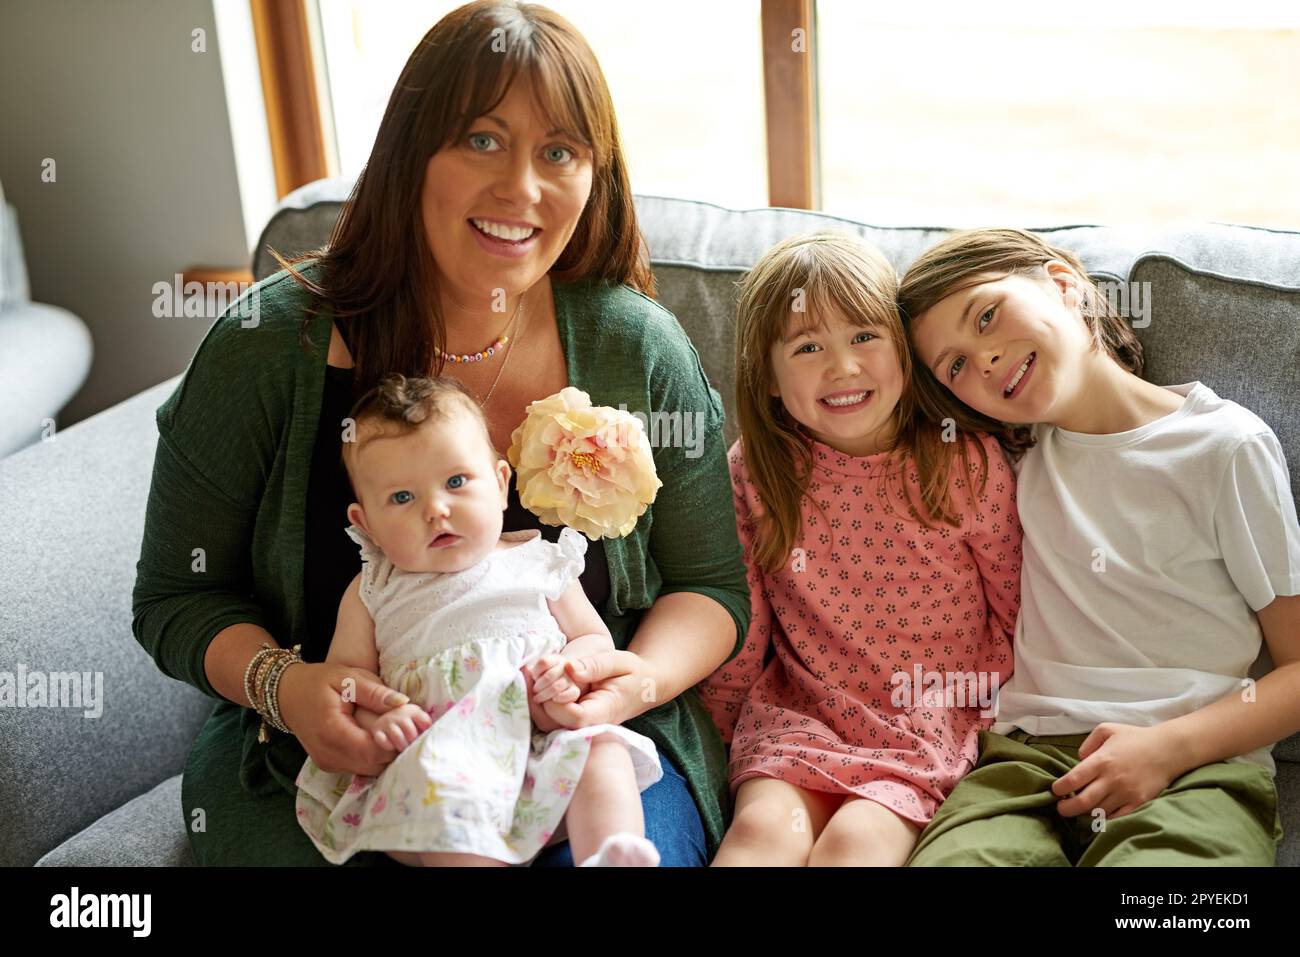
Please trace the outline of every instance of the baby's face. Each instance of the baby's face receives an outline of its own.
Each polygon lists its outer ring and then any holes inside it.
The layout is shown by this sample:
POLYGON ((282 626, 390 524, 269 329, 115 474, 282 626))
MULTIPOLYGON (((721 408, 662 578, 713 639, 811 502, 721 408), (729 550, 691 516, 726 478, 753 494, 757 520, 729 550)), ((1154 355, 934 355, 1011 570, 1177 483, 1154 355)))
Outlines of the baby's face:
POLYGON ((409 572, 453 572, 469 568, 487 556, 499 544, 508 497, 509 463, 494 457, 477 424, 459 410, 445 421, 428 423, 407 434, 392 433, 369 439, 354 464, 354 478, 360 501, 349 506, 348 519, 366 531, 394 565, 409 572))

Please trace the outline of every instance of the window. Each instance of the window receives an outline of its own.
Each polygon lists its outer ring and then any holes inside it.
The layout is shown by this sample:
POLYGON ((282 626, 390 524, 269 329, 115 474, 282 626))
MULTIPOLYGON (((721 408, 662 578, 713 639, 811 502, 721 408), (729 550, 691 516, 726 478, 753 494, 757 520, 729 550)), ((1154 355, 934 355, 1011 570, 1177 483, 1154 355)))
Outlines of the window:
MULTIPOLYGON (((769 205, 775 193, 818 204, 827 212, 884 225, 964 226, 1009 223, 1031 227, 1073 222, 1137 225, 1190 219, 1300 228, 1300 202, 1292 184, 1300 153, 1300 6, 1248 0, 1203 7, 1166 0, 1096 0, 1086 7, 1052 7, 1025 0, 973 6, 962 0, 920 0, 904 5, 819 0, 804 0, 663 0, 653 5, 612 3, 607 0, 549 0, 591 42, 611 87, 636 192, 694 198, 740 208, 769 205), (806 97, 787 84, 790 64, 776 61, 790 24, 806 20, 812 66, 806 97), (784 94, 764 104, 765 71, 770 90, 784 94), (764 22, 771 60, 764 62, 764 22)), ((354 178, 366 160, 391 89, 417 40, 459 1, 302 0, 318 10, 329 111, 340 173, 354 178)))
POLYGON ((1007 223, 1034 227, 1070 222, 1136 224, 1189 219, 1300 227, 1300 196, 1294 186, 1300 150, 1300 8, 1284 13, 1277 4, 1238 0, 1205 11, 1183 3, 1096 0, 1085 7, 1023 3, 972 5, 962 2, 865 4, 849 0, 817 0, 823 208, 877 224, 971 226, 1007 223))
MULTIPOLYGON (((767 205, 762 59, 759 0, 728 0, 720 3, 695 0, 661 0, 651 5, 612 4, 607 0, 552 0, 544 4, 570 21, 591 44, 609 84, 634 187, 638 193, 678 196, 743 207, 767 205)), ((461 4, 447 0, 416 4, 369 0, 318 0, 341 174, 355 177, 366 161, 391 90, 416 43, 438 19, 461 4)))

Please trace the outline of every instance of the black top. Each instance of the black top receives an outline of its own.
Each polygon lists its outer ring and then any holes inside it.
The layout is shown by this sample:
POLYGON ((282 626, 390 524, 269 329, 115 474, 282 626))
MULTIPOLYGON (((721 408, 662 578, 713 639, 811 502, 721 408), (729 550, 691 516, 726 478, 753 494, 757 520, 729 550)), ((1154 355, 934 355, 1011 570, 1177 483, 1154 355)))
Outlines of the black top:
MULTIPOLYGON (((346 515, 347 506, 354 500, 344 467, 339 459, 343 421, 353 404, 353 370, 327 365, 321 411, 310 472, 307 508, 305 582, 308 639, 301 652, 305 661, 324 662, 333 635, 339 605, 346 588, 361 568, 360 547, 344 532, 350 523, 346 515)), ((609 594, 609 575, 601 540, 588 540, 586 567, 579 580, 595 608, 602 613, 609 594)), ((542 525, 538 517, 521 505, 512 473, 507 508, 503 515, 503 532, 537 528, 548 541, 557 542, 562 527, 542 525)))

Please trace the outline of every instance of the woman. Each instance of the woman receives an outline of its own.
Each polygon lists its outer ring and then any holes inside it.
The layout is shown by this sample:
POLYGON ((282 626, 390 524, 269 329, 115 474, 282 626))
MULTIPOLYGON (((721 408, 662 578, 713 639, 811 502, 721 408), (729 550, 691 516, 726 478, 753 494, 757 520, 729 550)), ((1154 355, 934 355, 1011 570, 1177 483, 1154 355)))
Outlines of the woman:
MULTIPOLYGON (((722 407, 680 325, 652 300, 653 280, 636 219, 609 94, 593 53, 571 25, 543 7, 482 0, 445 16, 420 42, 396 85, 369 160, 326 248, 258 285, 259 323, 247 329, 231 313, 212 326, 179 387, 158 411, 159 439, 134 602, 134 633, 164 671, 220 700, 187 761, 181 798, 199 864, 324 864, 294 818, 294 779, 308 754, 323 768, 375 776, 391 758, 355 723, 354 706, 384 712, 389 691, 371 673, 324 663, 341 594, 359 568, 358 550, 343 532, 351 495, 338 456, 350 402, 386 372, 456 377, 482 402, 494 444, 505 450, 529 403, 573 384, 599 405, 705 415, 704 454, 668 447, 653 450, 662 489, 629 536, 591 544, 582 582, 621 649, 584 662, 595 684, 584 701, 657 742, 666 777, 643 794, 647 832, 666 865, 704 865, 721 841, 727 797, 723 744, 690 688, 737 651, 748 626, 749 604, 723 448, 722 407), (244 690, 244 672, 264 642, 302 646, 303 662, 288 665, 278 690, 281 720, 291 732, 258 742, 261 720, 244 690)), ((559 533, 522 508, 513 484, 504 529, 538 527, 552 541, 559 533)), ((548 847, 536 863, 571 865, 567 842, 548 847)), ((390 864, 386 855, 365 852, 349 864, 390 864)))

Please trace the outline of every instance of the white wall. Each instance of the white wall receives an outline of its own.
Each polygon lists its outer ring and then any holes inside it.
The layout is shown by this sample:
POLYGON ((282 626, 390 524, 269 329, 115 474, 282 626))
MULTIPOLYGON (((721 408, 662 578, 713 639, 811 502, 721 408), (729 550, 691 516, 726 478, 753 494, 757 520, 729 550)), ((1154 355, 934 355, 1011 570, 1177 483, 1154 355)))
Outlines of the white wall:
POLYGON ((0 176, 7 199, 18 211, 34 300, 61 305, 81 317, 91 330, 96 350, 89 378, 58 419, 62 428, 182 371, 213 319, 159 319, 152 316, 153 285, 192 265, 247 266, 248 255, 211 0, 4 0, 0 5, 0 176), (191 30, 206 30, 207 53, 191 52, 191 30), (56 161, 57 181, 41 182, 42 161, 48 157, 56 161))

